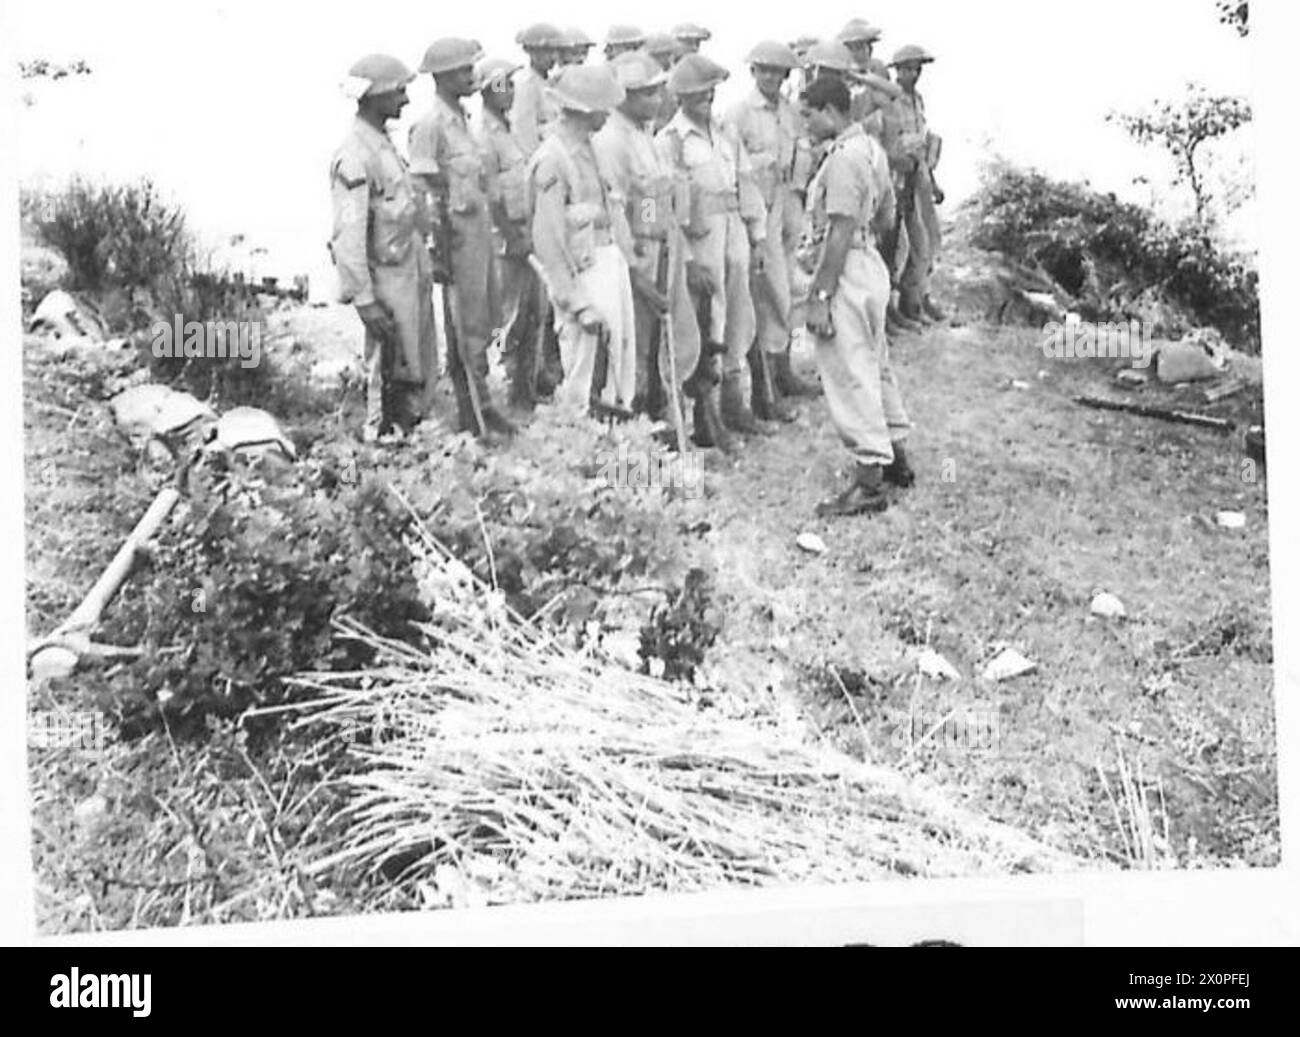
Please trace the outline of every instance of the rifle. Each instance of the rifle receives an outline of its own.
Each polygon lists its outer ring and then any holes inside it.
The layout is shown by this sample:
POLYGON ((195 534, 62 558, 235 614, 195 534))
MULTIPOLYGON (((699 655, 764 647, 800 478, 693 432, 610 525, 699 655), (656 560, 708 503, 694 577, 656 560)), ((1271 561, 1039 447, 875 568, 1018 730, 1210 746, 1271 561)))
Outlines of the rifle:
POLYGON ((381 384, 381 420, 380 433, 389 431, 396 422, 396 397, 394 379, 395 358, 394 354, 398 345, 388 333, 377 334, 380 352, 381 384))
POLYGON ((482 437, 486 431, 475 375, 467 361, 456 325, 451 298, 454 281, 452 261, 454 236, 447 192, 439 189, 435 194, 437 210, 437 248, 441 261, 435 264, 435 280, 443 286, 441 290, 445 332, 448 342, 448 360, 453 383, 462 382, 471 406, 476 436, 482 437))
MULTIPOLYGON (((669 294, 670 242, 666 238, 660 247, 655 278, 656 287, 669 301, 669 309, 659 316, 656 340, 650 354, 653 362, 661 350, 666 352, 669 375, 668 407, 670 419, 674 428, 679 453, 684 455, 686 451, 686 437, 678 392, 679 385, 672 329, 672 312, 669 294)), ((652 373, 658 367, 652 363, 652 373)))
POLYGON ((894 222, 881 244, 881 253, 889 268, 891 285, 896 287, 896 282, 902 272, 896 270, 900 243, 907 216, 914 203, 918 171, 915 170, 905 175, 902 189, 897 200, 896 214, 894 222))

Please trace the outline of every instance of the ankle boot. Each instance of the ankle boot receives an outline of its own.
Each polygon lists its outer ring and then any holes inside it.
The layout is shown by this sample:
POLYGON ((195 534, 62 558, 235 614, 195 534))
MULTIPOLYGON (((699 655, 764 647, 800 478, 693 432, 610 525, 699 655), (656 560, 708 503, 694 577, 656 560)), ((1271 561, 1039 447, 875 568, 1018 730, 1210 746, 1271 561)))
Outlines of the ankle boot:
POLYGON ((700 391, 694 396, 693 419, 693 443, 703 448, 716 448, 727 454, 733 454, 737 448, 735 439, 722 423, 716 398, 717 388, 700 391))
POLYGON ((756 420, 752 412, 745 402, 742 385, 742 373, 737 371, 723 375, 720 392, 720 416, 723 425, 730 430, 748 436, 763 434, 763 430, 756 420))
POLYGON ((890 465, 886 466, 883 471, 883 480, 893 485, 904 488, 909 488, 915 484, 916 479, 915 474, 908 461, 903 443, 895 440, 892 444, 894 458, 890 465))
POLYGON ((754 416, 760 420, 790 423, 796 420, 796 415, 776 394, 768 355, 756 345, 751 349, 747 358, 751 373, 751 405, 754 416))
POLYGON ((883 488, 883 473, 880 465, 858 465, 852 483, 839 494, 819 504, 816 509, 817 516, 823 518, 846 517, 864 514, 877 514, 886 510, 890 504, 883 488))

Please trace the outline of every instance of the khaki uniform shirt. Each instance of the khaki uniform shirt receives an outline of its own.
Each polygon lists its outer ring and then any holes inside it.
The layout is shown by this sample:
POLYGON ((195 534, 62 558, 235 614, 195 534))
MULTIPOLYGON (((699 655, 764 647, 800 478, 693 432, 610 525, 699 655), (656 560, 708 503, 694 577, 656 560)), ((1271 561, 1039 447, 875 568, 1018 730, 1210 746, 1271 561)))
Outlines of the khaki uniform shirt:
POLYGON ((329 166, 334 218, 330 250, 340 279, 341 302, 364 306, 376 301, 372 274, 376 266, 399 267, 414 261, 416 252, 423 247, 419 225, 417 191, 405 163, 387 135, 358 116, 329 166))
POLYGON ((438 94, 430 111, 410 127, 409 148, 411 172, 420 176, 442 172, 447 178, 447 195, 450 212, 455 216, 468 217, 487 211, 487 181, 482 154, 471 133, 466 115, 460 104, 453 104, 438 94))
MULTIPOLYGON (((749 158, 753 177, 765 205, 770 207, 776 202, 778 191, 792 186, 796 175, 796 164, 804 134, 801 115, 783 96, 771 103, 755 88, 748 96, 729 111, 725 121, 727 126, 738 138, 749 158)), ((799 190, 805 185, 795 185, 799 190)))
POLYGON ((517 138, 525 153, 532 156, 559 117, 559 109, 549 92, 547 79, 528 66, 519 73, 515 82, 515 97, 510 116, 511 125, 517 138))
POLYGON ((687 213, 683 225, 688 237, 695 239, 709 234, 711 217, 736 211, 747 225, 751 241, 756 243, 766 238, 766 208, 754 178, 748 154, 735 133, 716 121, 708 130, 698 126, 679 111, 664 129, 656 135, 656 146, 678 175, 683 177, 689 190, 689 205, 678 209, 687 213))
MULTIPOLYGON (((667 240, 677 227, 673 171, 656 149, 653 138, 646 128, 635 124, 621 111, 613 110, 603 128, 593 137, 593 146, 616 198, 625 213, 630 237, 634 244, 637 239, 667 240)), ((629 255, 630 263, 636 258, 629 255)))
POLYGON ((810 190, 808 200, 809 239, 804 246, 815 259, 828 230, 830 216, 837 215, 851 217, 857 225, 852 245, 857 248, 874 247, 875 234, 886 229, 894 220, 895 194, 887 156, 877 141, 866 133, 860 123, 853 123, 830 144, 810 190))
POLYGON ((482 155, 489 202, 497 228, 503 235, 517 234, 522 229, 526 230, 530 215, 528 207, 526 185, 528 157, 511 128, 500 116, 485 107, 482 111, 482 119, 478 134, 478 141, 482 155))
POLYGON ((546 282, 553 304, 562 311, 577 312, 589 304, 579 276, 593 265, 595 248, 616 242, 628 256, 633 252, 626 224, 607 173, 602 167, 592 143, 561 122, 539 147, 529 163, 528 182, 534 251, 546 274, 546 282))

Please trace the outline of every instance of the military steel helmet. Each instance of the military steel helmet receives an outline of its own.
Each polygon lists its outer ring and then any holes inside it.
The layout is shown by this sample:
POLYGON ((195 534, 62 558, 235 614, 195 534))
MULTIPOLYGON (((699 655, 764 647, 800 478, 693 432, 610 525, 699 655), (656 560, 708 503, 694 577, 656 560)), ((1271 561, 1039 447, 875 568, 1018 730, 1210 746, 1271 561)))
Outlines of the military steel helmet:
POLYGON ((679 41, 691 40, 696 42, 711 39, 711 31, 695 23, 687 23, 676 24, 671 31, 671 35, 679 41))
POLYGON ((474 66, 474 77, 475 89, 480 91, 499 81, 508 81, 513 74, 520 69, 522 65, 507 59, 486 57, 480 59, 474 66))
POLYGON ((799 59, 793 50, 785 44, 774 40, 767 40, 759 43, 750 51, 745 60, 750 65, 771 66, 791 71, 799 65, 799 59))
POLYGON ((587 34, 581 28, 573 27, 564 32, 565 43, 564 44, 567 48, 574 49, 578 48, 589 49, 596 45, 596 41, 587 34))
POLYGON ((808 67, 822 67, 845 73, 852 71, 855 66, 853 56, 844 43, 836 40, 829 40, 812 45, 804 56, 804 64, 808 67))
POLYGON ((728 78, 729 74, 725 68, 703 55, 692 53, 684 56, 674 67, 668 81, 669 90, 676 95, 686 95, 703 92, 712 88, 728 78))
POLYGON ((626 95, 608 64, 567 66, 560 74, 551 89, 555 101, 560 108, 586 113, 607 112, 623 102, 626 95))
POLYGON ((680 50, 680 45, 674 37, 667 33, 651 33, 646 36, 644 47, 647 53, 653 56, 662 56, 667 55, 676 56, 680 50))
POLYGON ((856 18, 849 21, 837 35, 836 39, 845 44, 861 42, 874 43, 882 37, 884 31, 873 26, 864 19, 856 18))
POLYGON ((357 61, 349 70, 349 79, 355 81, 357 87, 350 93, 356 99, 366 96, 386 93, 404 87, 415 78, 415 74, 397 58, 384 54, 370 54, 357 61))
POLYGON ((515 41, 525 49, 562 47, 568 45, 565 35, 559 28, 547 23, 536 23, 520 31, 515 37, 515 41))
POLYGON ((430 73, 437 76, 462 68, 471 68, 482 55, 482 49, 477 41, 454 37, 446 37, 434 41, 427 50, 420 67, 421 73, 430 73))
POLYGON ((789 46, 796 55, 801 58, 812 47, 820 42, 820 38, 812 35, 803 35, 790 42, 789 46))
POLYGON ((606 44, 624 44, 640 46, 646 42, 646 35, 641 29, 628 25, 613 25, 609 30, 605 39, 606 44))
POLYGON ((933 62, 935 58, 923 48, 917 45, 905 45, 896 52, 890 65, 895 66, 912 63, 921 64, 933 62))
POLYGON ((626 91, 647 89, 662 85, 667 81, 668 75, 655 60, 646 53, 638 51, 631 51, 619 55, 610 62, 610 66, 620 86, 626 91))

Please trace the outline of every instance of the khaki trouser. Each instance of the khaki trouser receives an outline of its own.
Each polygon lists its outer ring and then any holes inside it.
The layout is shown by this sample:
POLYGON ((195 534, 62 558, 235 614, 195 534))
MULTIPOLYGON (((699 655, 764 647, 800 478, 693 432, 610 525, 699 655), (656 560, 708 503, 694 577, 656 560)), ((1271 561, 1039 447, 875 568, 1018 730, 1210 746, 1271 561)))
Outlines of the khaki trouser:
POLYGON ((893 461, 892 443, 905 440, 910 426, 890 363, 885 328, 885 313, 890 291, 888 269, 875 247, 850 249, 842 275, 831 302, 831 318, 835 334, 830 339, 815 338, 815 354, 831 416, 841 438, 860 465, 887 465, 893 461))
POLYGON ((933 195, 933 183, 928 168, 921 164, 916 177, 916 186, 912 204, 904 215, 907 242, 906 261, 901 270, 898 282, 903 299, 911 305, 918 305, 930 293, 930 280, 941 244, 941 229, 933 195))
MULTIPOLYGON (((609 244, 596 247, 592 266, 578 274, 576 280, 584 296, 603 318, 610 329, 608 375, 599 397, 604 404, 630 409, 636 385, 636 344, 634 307, 626 259, 618 245, 609 244)), ((585 406, 591 398, 597 353, 597 336, 583 330, 575 316, 566 314, 557 317, 557 328, 564 379, 556 393, 556 398, 572 405, 585 406)))
MULTIPOLYGON (((486 406, 489 400, 486 380, 488 371, 487 348, 492 332, 490 293, 493 237, 487 207, 480 204, 472 213, 452 213, 452 225, 455 241, 451 256, 452 285, 450 295, 451 311, 459 344, 459 354, 448 354, 448 368, 455 382, 460 383, 462 355, 474 381, 481 405, 486 406)), ((458 397, 464 391, 457 385, 458 397)))
MULTIPOLYGON (((396 359, 393 398, 397 413, 390 416, 405 423, 430 412, 438 372, 436 323, 433 310, 431 261, 422 244, 417 243, 407 261, 399 266, 374 266, 371 270, 374 296, 391 311, 398 330, 399 353, 396 359)), ((366 425, 378 431, 383 424, 382 401, 383 384, 381 342, 366 331, 363 358, 366 386, 366 425)))
POLYGON ((707 233, 691 242, 692 257, 710 272, 719 289, 711 299, 709 340, 725 345, 722 369, 723 377, 738 379, 747 398, 750 375, 746 357, 755 339, 756 319, 750 284, 750 245, 744 221, 738 212, 723 212, 710 217, 707 233))
POLYGON ((769 354, 779 354, 785 351, 790 336, 792 303, 790 262, 792 247, 787 246, 787 207, 797 206, 797 201, 784 185, 778 185, 772 202, 768 209, 766 238, 760 247, 764 265, 764 270, 753 277, 753 298, 756 320, 758 341, 762 349, 769 354))
MULTIPOLYGON (((633 294, 636 343, 636 374, 635 393, 644 399, 649 391, 650 354, 652 346, 658 340, 657 364, 661 382, 666 392, 672 391, 668 353, 670 337, 677 374, 677 391, 696 368, 700 352, 700 332, 686 283, 684 246, 681 238, 677 237, 669 252, 667 290, 670 305, 667 336, 661 333, 661 316, 639 295, 633 294)), ((639 237, 636 243, 636 254, 633 265, 653 282, 660 260, 660 255, 669 242, 639 237)))

